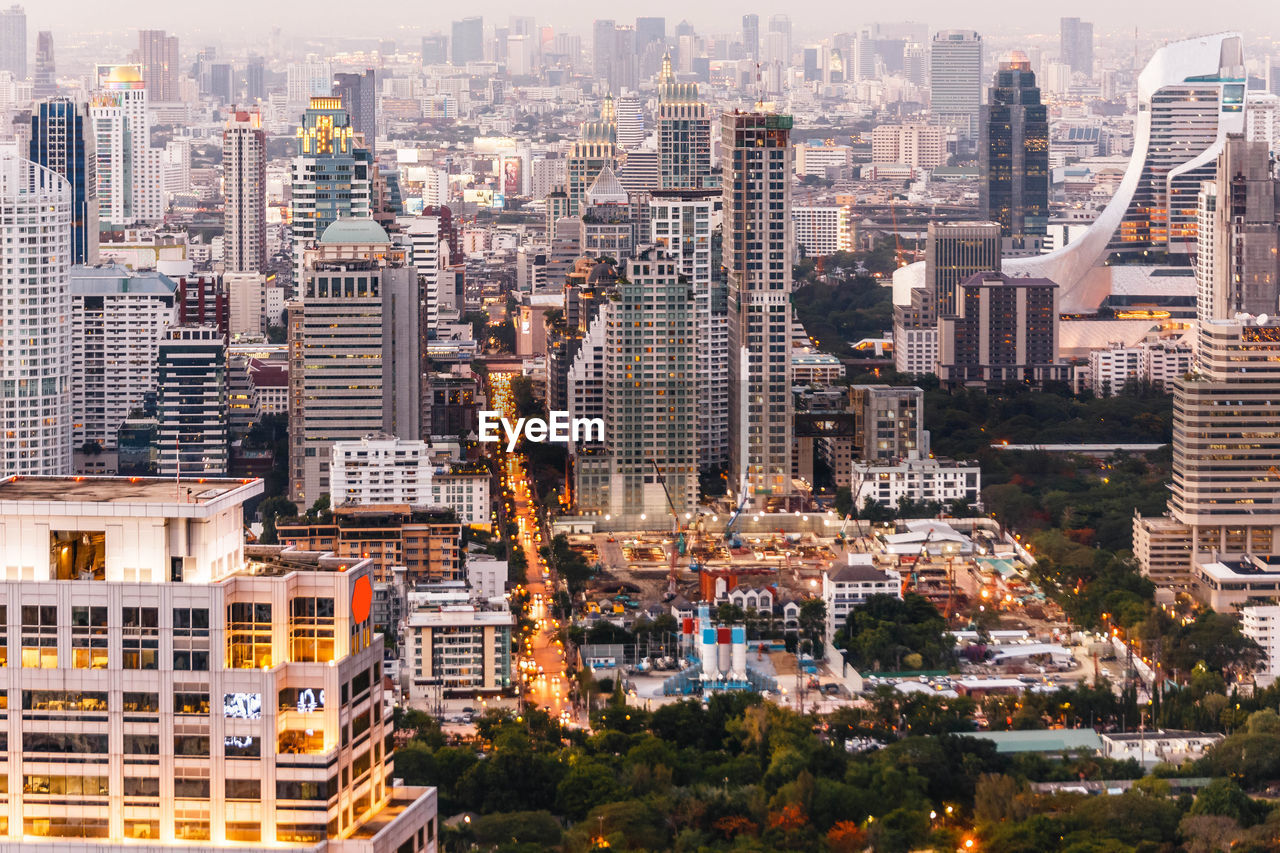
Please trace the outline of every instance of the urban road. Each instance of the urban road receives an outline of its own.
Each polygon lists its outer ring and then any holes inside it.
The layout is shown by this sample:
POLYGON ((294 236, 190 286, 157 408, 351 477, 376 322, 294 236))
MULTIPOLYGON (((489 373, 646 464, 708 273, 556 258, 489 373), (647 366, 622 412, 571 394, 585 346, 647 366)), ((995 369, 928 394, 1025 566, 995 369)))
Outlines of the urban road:
MULTIPOLYGON (((552 611, 557 581, 550 566, 540 553, 540 549, 546 542, 540 523, 526 456, 518 450, 513 452, 498 451, 497 458, 502 468, 506 520, 516 525, 515 543, 522 549, 527 559, 526 580, 522 587, 528 596, 527 617, 535 623, 532 632, 520 634, 515 677, 522 683, 525 699, 565 722, 578 722, 569 691, 570 683, 560 625, 552 611)), ((490 397, 493 406, 514 422, 517 414, 510 382, 515 374, 499 372, 490 374, 490 397)))

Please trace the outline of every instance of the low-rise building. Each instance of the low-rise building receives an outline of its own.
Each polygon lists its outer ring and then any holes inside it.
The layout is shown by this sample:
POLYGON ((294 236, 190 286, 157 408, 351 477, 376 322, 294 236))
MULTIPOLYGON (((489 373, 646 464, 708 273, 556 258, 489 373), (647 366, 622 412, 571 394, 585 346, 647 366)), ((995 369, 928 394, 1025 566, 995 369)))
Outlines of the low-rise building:
POLYGON ((948 502, 962 500, 976 507, 980 504, 981 482, 981 470, 978 464, 961 462, 951 459, 913 457, 890 462, 870 462, 854 461, 852 479, 856 487, 854 496, 855 505, 861 506, 868 498, 887 507, 895 507, 900 499, 905 498, 917 502, 948 502))
POLYGON ((1221 613, 1235 612, 1252 603, 1280 603, 1280 556, 1251 555, 1239 560, 1225 560, 1209 562, 1195 562, 1193 569, 1193 593, 1201 601, 1212 609, 1221 613))
POLYGON ((1134 760, 1145 766, 1163 763, 1178 765, 1189 760, 1198 760, 1210 748, 1225 739, 1222 733, 1158 729, 1151 732, 1109 733, 1101 735, 1103 757, 1119 761, 1134 760))
POLYGON ((331 551, 343 557, 373 560, 375 581, 391 581, 394 567, 405 567, 406 583, 411 586, 424 582, 462 579, 461 540, 461 525, 454 516, 444 511, 415 510, 404 504, 339 507, 332 512, 332 519, 311 521, 305 519, 277 520, 278 542, 301 549, 331 551))
POLYGON ((848 208, 843 206, 814 206, 796 205, 791 208, 793 238, 796 246, 801 248, 805 256, 813 257, 830 255, 838 251, 850 251, 852 247, 852 233, 848 208))
POLYGON ((410 700, 434 698, 434 688, 440 687, 446 695, 463 693, 498 692, 511 687, 511 639, 515 621, 515 615, 507 609, 488 609, 472 604, 447 604, 437 607, 419 607, 408 615, 404 635, 408 692, 410 700))
POLYGON ((1280 676, 1280 605, 1257 605, 1244 608, 1241 612, 1241 632, 1261 647, 1264 657, 1260 668, 1255 676, 1260 686, 1268 686, 1280 676))
POLYGON ((822 573, 822 597, 826 606, 827 642, 829 646, 836 634, 846 623, 849 613, 873 595, 888 595, 901 598, 901 576, 896 570, 889 568, 882 569, 875 566, 871 554, 849 553, 847 565, 822 573))
POLYGON ((1112 345, 1103 350, 1092 350, 1089 355, 1089 386, 1096 396, 1109 396, 1120 393, 1130 382, 1147 383, 1164 388, 1170 387, 1172 381, 1192 371, 1193 353, 1189 341, 1143 341, 1135 346, 1112 345))

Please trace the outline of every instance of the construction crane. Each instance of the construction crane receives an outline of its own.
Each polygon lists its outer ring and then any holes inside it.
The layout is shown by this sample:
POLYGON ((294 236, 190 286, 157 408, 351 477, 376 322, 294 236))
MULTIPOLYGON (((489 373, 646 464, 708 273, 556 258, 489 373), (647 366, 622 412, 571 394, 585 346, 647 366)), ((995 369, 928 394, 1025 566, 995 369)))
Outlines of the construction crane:
MULTIPOLYGON (((904 597, 906 594, 909 582, 918 588, 918 567, 919 563, 927 554, 928 545, 933 535, 934 529, 930 527, 922 543, 920 550, 916 556, 910 573, 902 576, 902 583, 901 592, 904 597)), ((901 573, 901 557, 899 557, 898 564, 901 573)))
POLYGON ((742 490, 742 498, 729 520, 726 526, 723 537, 725 541, 730 543, 732 547, 739 547, 741 543, 741 538, 733 531, 736 525, 750 499, 744 484, 742 490))
POLYGON ((663 471, 654 459, 650 458, 650 462, 656 472, 657 480, 662 487, 673 518, 672 537, 672 542, 669 555, 669 566, 667 592, 664 600, 669 601, 675 599, 677 592, 678 568, 677 564, 679 556, 685 552, 685 537, 680 528, 680 520, 679 513, 670 494, 663 471))
POLYGON ((860 473, 856 475, 851 487, 851 508, 849 513, 845 517, 841 527, 836 536, 836 541, 843 545, 846 541, 845 534, 849 523, 857 512, 857 496, 864 478, 860 473))

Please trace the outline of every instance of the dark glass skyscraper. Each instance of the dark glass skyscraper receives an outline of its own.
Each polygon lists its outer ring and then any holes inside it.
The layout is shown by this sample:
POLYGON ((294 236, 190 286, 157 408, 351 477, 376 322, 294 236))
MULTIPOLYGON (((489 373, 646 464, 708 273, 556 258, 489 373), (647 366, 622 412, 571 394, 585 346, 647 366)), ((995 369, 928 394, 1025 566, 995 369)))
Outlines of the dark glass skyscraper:
POLYGON ((981 169, 980 200, 983 217, 1000 224, 1009 251, 1015 253, 1038 253, 1037 240, 1046 236, 1050 179, 1047 109, 1042 103, 1029 60, 1021 51, 1015 51, 1001 62, 988 96, 988 103, 982 107, 980 162, 981 169))
POLYGON ((361 73, 337 73, 333 85, 333 96, 341 98, 343 107, 350 117, 352 126, 356 133, 363 134, 366 149, 372 152, 376 150, 375 140, 376 132, 376 69, 370 68, 361 73))
POLYGON ((31 119, 31 136, 28 159, 61 175, 70 183, 72 191, 72 263, 77 264, 96 264, 98 256, 99 207, 96 190, 96 163, 94 139, 86 105, 77 103, 68 98, 58 97, 35 105, 31 119))
POLYGON ((53 38, 51 31, 40 31, 37 36, 32 96, 36 101, 57 95, 56 71, 53 38))
POLYGON ((470 17, 453 22, 451 44, 452 49, 451 60, 453 65, 464 65, 468 62, 475 61, 480 61, 484 60, 483 37, 483 19, 479 17, 470 17))

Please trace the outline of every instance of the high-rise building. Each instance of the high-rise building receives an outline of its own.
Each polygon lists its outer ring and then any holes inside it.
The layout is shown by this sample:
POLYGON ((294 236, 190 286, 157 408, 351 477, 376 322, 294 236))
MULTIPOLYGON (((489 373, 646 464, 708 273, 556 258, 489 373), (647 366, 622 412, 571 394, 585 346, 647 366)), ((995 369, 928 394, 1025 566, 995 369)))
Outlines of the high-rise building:
POLYGON ((96 155, 92 130, 87 107, 66 98, 56 98, 36 104, 31 120, 30 160, 55 172, 67 179, 72 193, 72 264, 96 264, 98 259, 99 203, 97 197, 96 155))
POLYGON ((313 97, 328 97, 332 95, 333 76, 330 63, 310 56, 306 62, 288 64, 286 71, 286 104, 291 109, 305 109, 313 97))
POLYGON ((441 34, 435 34, 422 37, 421 44, 421 62, 423 66, 445 64, 448 60, 448 36, 441 34))
POLYGON ((1218 159, 1216 179, 1202 184, 1198 202, 1196 273, 1197 283, 1197 318, 1202 325, 1234 317, 1238 314, 1260 315, 1280 313, 1280 229, 1277 225, 1277 213, 1280 209, 1280 184, 1273 178, 1271 153, 1265 143, 1247 141, 1240 135, 1229 136, 1218 159))
POLYGON ((921 169, 932 170, 946 162, 946 133, 944 129, 935 125, 912 122, 913 123, 877 125, 872 132, 872 163, 899 163, 921 169))
POLYGON ((915 375, 933 373, 936 369, 938 354, 938 317, 956 313, 957 287, 974 274, 999 270, 1002 262, 1002 243, 1000 226, 996 223, 956 222, 952 223, 930 222, 928 228, 922 282, 918 288, 911 289, 908 302, 895 299, 894 317, 895 367, 899 372, 915 375))
POLYGON ((66 178, 38 164, 9 154, 0 156, 0 199, 7 214, 0 220, 0 267, 3 271, 0 286, 7 306, 0 327, 0 366, 4 367, 0 384, 7 401, 0 415, 4 438, 0 472, 4 475, 68 475, 72 467, 70 286, 72 193, 66 178))
POLYGON ((791 295, 793 244, 790 231, 791 146, 789 142, 792 119, 786 114, 732 112, 722 117, 723 208, 724 214, 723 262, 728 275, 730 452, 730 483, 736 491, 757 498, 790 494, 793 401, 790 386, 791 295))
POLYGON ((652 520, 656 525, 673 511, 683 514, 697 507, 698 473, 694 379, 696 364, 694 305, 674 259, 650 245, 627 261, 625 278, 616 283, 616 300, 612 298, 601 308, 605 334, 604 448, 577 456, 577 499, 580 512, 611 516, 611 522, 624 527, 652 520))
POLYGON ((337 97, 312 97, 297 133, 300 149, 291 169, 290 224, 295 260, 295 282, 300 282, 303 251, 318 239, 328 226, 342 218, 365 218, 371 215, 372 191, 372 157, 366 149, 359 147, 348 114, 337 97))
POLYGON ((581 123, 579 138, 573 143, 565 162, 566 166, 567 216, 578 217, 583 210, 586 192, 606 165, 612 167, 617 164, 617 121, 612 97, 607 95, 602 102, 599 121, 581 123))
POLYGON ((420 438, 421 406, 422 346, 418 279, 405 250, 392 244, 384 229, 371 219, 342 219, 328 226, 315 246, 305 251, 299 299, 289 305, 290 411, 290 496, 308 505, 329 491, 329 450, 335 440, 357 441, 370 433, 382 432, 408 439, 420 438))
POLYGON ((904 45, 903 58, 903 75, 907 81, 922 88, 927 84, 929 71, 928 52, 925 44, 917 42, 909 42, 904 45))
POLYGON ((721 218, 723 195, 716 189, 661 189, 650 195, 650 241, 675 261, 678 272, 684 276, 693 292, 696 336, 696 373, 694 380, 697 404, 697 436, 699 465, 705 469, 717 468, 728 463, 729 396, 728 391, 728 332, 727 295, 720 269, 719 258, 713 250, 713 233, 721 218))
POLYGON ((1160 586, 1191 591, 1205 564, 1280 553, 1280 496, 1268 471, 1280 465, 1280 436, 1268 426, 1280 420, 1280 327, 1275 312, 1280 309, 1280 277, 1277 273, 1277 181, 1272 176, 1266 146, 1229 135, 1215 163, 1215 181, 1203 184, 1200 195, 1197 344, 1194 365, 1187 375, 1174 381, 1172 492, 1166 516, 1134 519, 1135 554, 1144 573, 1160 586))
POLYGON ((227 368, 227 341, 224 331, 215 326, 179 326, 169 329, 159 345, 156 360, 157 388, 156 472, 162 476, 195 478, 225 476, 228 464, 230 416, 227 368))
POLYGON ((161 221, 165 211, 163 149, 150 147, 151 121, 148 92, 139 66, 135 65, 99 66, 98 72, 99 88, 91 101, 90 112, 95 140, 97 191, 101 225, 116 228, 161 221))
POLYGON ((355 132, 363 136, 363 147, 371 152, 376 152, 376 132, 377 124, 376 105, 377 101, 375 68, 368 68, 360 73, 339 73, 335 75, 332 92, 333 96, 341 99, 342 105, 350 118, 351 125, 355 132))
POLYGON ((1001 61, 982 112, 979 158, 981 176, 979 187, 981 216, 986 220, 998 222, 1007 247, 1006 256, 1039 253, 1047 232, 1050 187, 1048 115, 1028 59, 1022 51, 1015 51, 1001 61))
POLYGON ((891 462, 928 453, 928 438, 923 428, 924 390, 916 386, 855 385, 850 388, 850 408, 852 412, 854 429, 852 455, 857 459, 868 462, 891 462))
POLYGON ((977 32, 966 30, 943 30, 933 37, 930 56, 931 114, 933 123, 955 128, 962 137, 972 139, 977 138, 982 97, 982 38, 977 32))
POLYGON ((710 185, 711 167, 711 119, 708 105, 700 99, 697 83, 681 83, 676 80, 669 55, 664 57, 662 69, 658 81, 658 107, 657 116, 659 167, 661 186, 665 189, 697 189, 710 185))
POLYGON ((266 227, 266 138, 259 111, 238 111, 229 117, 224 129, 222 150, 224 203, 223 259, 225 270, 231 272, 261 272, 267 270, 266 227))
POLYGON ((423 306, 423 330, 428 338, 434 338, 439 324, 440 294, 440 280, 442 272, 449 264, 451 253, 447 234, 450 218, 447 208, 442 212, 431 213, 426 211, 420 216, 400 216, 397 222, 411 249, 411 261, 420 282, 423 306))
POLYGON ((1072 72, 1092 77, 1094 61, 1093 26, 1092 22, 1085 22, 1075 17, 1062 17, 1060 21, 1060 61, 1071 68, 1072 72))
MULTIPOLYGON (((155 392, 159 346, 168 329, 176 323, 176 284, 164 275, 151 271, 130 271, 112 264, 92 267, 76 266, 71 272, 71 357, 73 442, 77 450, 89 444, 108 452, 116 450, 118 430, 132 411, 142 406, 147 395, 155 392)), ((96 454, 77 454, 77 473, 93 473, 97 463, 96 454)))
POLYGON ((957 285, 954 311, 939 317, 939 348, 937 374, 943 386, 994 388, 1015 385, 1039 386, 1066 378, 1067 367, 1057 360, 1058 314, 1055 296, 1057 285, 1051 280, 1010 276, 997 272, 978 272, 957 285))
POLYGON ((611 19, 598 19, 593 21, 592 28, 592 74, 597 79, 608 79, 612 68, 616 46, 616 22, 611 19))
POLYGON ((760 60, 760 29, 759 14, 749 14, 742 17, 742 41, 744 58, 758 64, 760 60))
POLYGON ((1167 44, 1158 50, 1139 77, 1137 117, 1130 163, 1110 202, 1089 228, 1063 248, 1035 258, 1009 259, 1006 272, 1052 279, 1060 285, 1059 299, 1063 312, 1094 310, 1103 296, 1088 286, 1088 273, 1113 253, 1129 260, 1189 264, 1197 246, 1197 200, 1202 183, 1215 176, 1215 158, 1221 153, 1229 135, 1245 132, 1246 84, 1241 34, 1228 32, 1167 44))
POLYGON ((165 30, 139 30, 138 61, 142 68, 142 74, 145 87, 151 101, 161 103, 181 100, 179 89, 179 59, 178 38, 167 34, 165 30))
POLYGON ((452 23, 451 54, 451 63, 456 66, 463 66, 470 62, 478 62, 484 60, 483 31, 483 17, 473 16, 452 23))
POLYGON ((636 51, 642 51, 652 43, 664 44, 666 36, 665 17, 637 17, 635 21, 636 43, 636 51))
POLYGON ((619 97, 615 103, 617 119, 617 143, 620 149, 628 151, 641 145, 645 140, 645 129, 643 105, 640 96, 636 93, 630 92, 619 97))
POLYGON ((243 85, 243 93, 246 103, 253 104, 267 99, 265 80, 265 63, 262 57, 251 56, 244 66, 243 85))
POLYGON ((784 68, 790 66, 792 54, 792 25, 789 17, 782 14, 776 14, 770 17, 768 25, 768 32, 778 34, 782 36, 781 40, 774 41, 779 46, 774 49, 774 55, 770 56, 771 60, 779 62, 784 68))
POLYGON ((37 100, 53 97, 57 94, 56 67, 53 37, 51 31, 40 31, 37 36, 34 72, 33 76, 32 97, 37 100))
POLYGON ((24 819, 10 822, 5 842, 14 848, 50 845, 84 849, 138 845, 151 848, 311 850, 329 840, 350 853, 436 850, 435 790, 392 788, 391 723, 383 708, 383 639, 370 618, 372 560, 262 546, 245 553, 243 503, 263 492, 262 480, 225 479, 185 482, 134 477, 23 478, 0 482, 0 525, 5 530, 2 611, 13 634, 9 687, 27 703, 0 722, 4 738, 31 756, 22 764, 27 794, 14 794, 24 819))
POLYGON ((19 5, 15 5, 6 10, 0 10, 0 71, 9 71, 15 80, 21 81, 27 79, 27 34, 25 9, 19 5))

